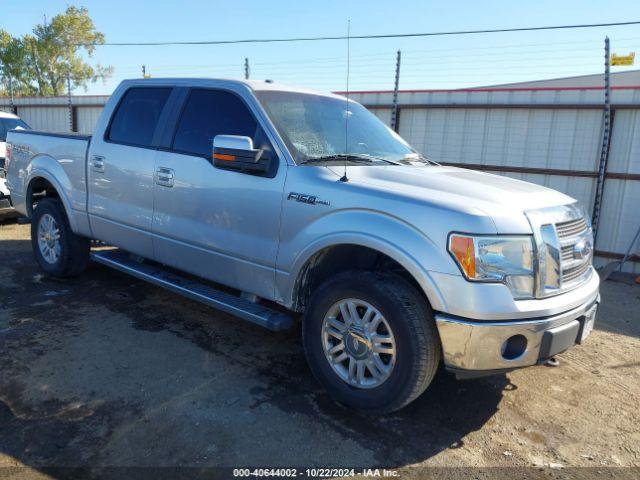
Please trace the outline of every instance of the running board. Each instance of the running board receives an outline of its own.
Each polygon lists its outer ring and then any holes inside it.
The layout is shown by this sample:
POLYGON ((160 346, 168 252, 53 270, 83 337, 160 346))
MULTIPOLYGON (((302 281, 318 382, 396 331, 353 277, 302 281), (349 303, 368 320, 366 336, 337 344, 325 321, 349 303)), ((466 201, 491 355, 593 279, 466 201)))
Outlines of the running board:
POLYGON ((290 328, 294 322, 290 316, 237 296, 224 292, 206 284, 186 278, 163 268, 161 265, 147 264, 133 260, 128 253, 118 250, 92 251, 91 257, 94 261, 162 287, 180 295, 197 301, 227 313, 244 319, 273 331, 280 331, 290 328))

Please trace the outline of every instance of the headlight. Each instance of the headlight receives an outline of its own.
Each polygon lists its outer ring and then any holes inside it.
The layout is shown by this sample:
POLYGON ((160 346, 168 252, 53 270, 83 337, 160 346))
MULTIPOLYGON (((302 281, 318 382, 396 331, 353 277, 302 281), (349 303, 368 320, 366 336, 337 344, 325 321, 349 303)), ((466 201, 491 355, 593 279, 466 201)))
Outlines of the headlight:
POLYGON ((451 234, 449 238, 449 250, 466 278, 471 281, 486 282, 501 282, 508 286, 515 299, 534 298, 534 256, 532 238, 528 236, 475 236, 459 234, 451 234))

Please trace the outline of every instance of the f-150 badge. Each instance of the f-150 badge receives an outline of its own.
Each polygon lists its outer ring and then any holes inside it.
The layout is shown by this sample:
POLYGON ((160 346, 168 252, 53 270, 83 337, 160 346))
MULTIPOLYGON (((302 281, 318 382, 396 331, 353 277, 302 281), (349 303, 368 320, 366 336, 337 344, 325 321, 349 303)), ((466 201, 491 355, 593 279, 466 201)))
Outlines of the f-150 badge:
POLYGON ((287 200, 293 200, 297 202, 304 203, 312 205, 330 205, 330 201, 322 200, 313 195, 298 193, 294 192, 290 192, 288 195, 287 200))

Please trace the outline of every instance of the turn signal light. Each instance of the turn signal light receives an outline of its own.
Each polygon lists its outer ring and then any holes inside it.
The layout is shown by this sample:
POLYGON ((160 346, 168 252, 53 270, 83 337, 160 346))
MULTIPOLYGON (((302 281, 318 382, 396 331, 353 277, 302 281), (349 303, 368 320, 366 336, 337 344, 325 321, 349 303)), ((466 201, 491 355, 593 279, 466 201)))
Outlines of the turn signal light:
POLYGON ((214 159, 225 161, 235 161, 236 157, 233 155, 217 153, 214 153, 213 155, 214 159))
POLYGON ((474 242, 473 238, 459 235, 452 235, 450 238, 450 250, 465 273, 467 277, 472 279, 476 277, 476 259, 474 249, 474 242))

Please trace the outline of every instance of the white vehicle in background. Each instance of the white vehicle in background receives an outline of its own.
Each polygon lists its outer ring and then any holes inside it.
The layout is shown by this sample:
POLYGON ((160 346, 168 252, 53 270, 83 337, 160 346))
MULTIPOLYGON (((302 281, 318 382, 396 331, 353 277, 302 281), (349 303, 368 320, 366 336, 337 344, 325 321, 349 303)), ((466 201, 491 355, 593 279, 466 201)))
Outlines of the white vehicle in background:
POLYGON ((6 139, 8 131, 12 129, 28 129, 30 128, 24 121, 14 114, 0 111, 0 212, 8 208, 12 208, 9 189, 7 187, 5 178, 6 176, 5 167, 6 145, 6 139))

